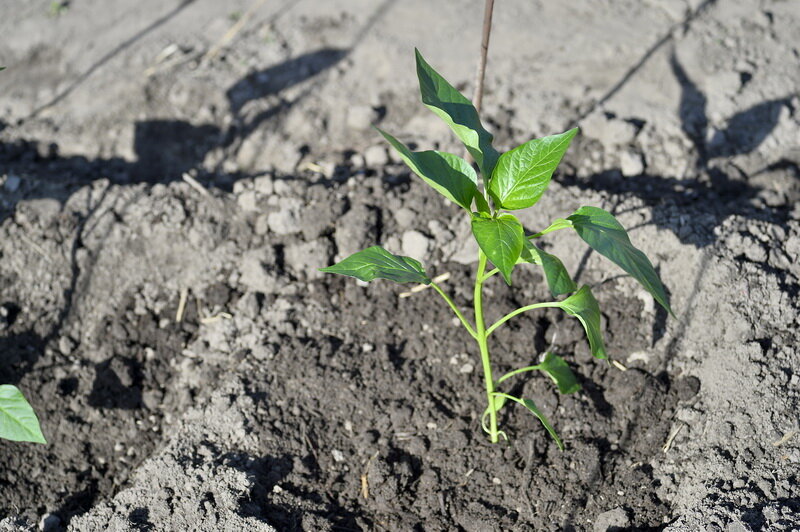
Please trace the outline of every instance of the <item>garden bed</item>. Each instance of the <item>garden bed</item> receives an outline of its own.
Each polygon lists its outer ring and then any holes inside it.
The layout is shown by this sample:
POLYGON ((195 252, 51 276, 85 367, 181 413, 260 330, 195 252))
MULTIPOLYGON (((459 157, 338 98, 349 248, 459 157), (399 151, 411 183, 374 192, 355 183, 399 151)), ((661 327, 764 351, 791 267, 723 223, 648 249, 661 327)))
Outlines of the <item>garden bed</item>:
MULTIPOLYGON (((599 299, 610 362, 593 360, 579 323, 556 309, 526 313, 502 328, 490 340, 497 369, 518 368, 548 349, 566 358, 583 387, 579 394, 560 396, 545 376, 528 374, 513 381, 513 391, 535 399, 567 444, 561 453, 535 418, 518 407, 504 407, 499 420, 510 441, 491 446, 480 426, 484 397, 479 357, 449 310, 430 289, 401 298, 407 287, 383 281, 366 286, 316 270, 373 243, 422 260, 434 274, 450 274, 442 286, 464 308, 471 303, 469 227, 459 214, 391 157, 358 117, 387 122, 423 148, 459 149, 420 112, 406 90, 385 77, 366 103, 354 96, 374 64, 395 53, 391 35, 344 46, 373 20, 321 12, 330 25, 314 34, 309 12, 299 8, 283 33, 268 19, 257 22, 217 73, 205 63, 177 63, 153 77, 114 85, 114 71, 98 73, 148 117, 135 120, 122 109, 100 110, 78 93, 60 105, 71 113, 30 118, 0 131, 0 379, 21 387, 39 414, 49 445, 0 444, 0 528, 74 529, 411 530, 692 530, 702 527, 789 530, 800 526, 798 494, 798 287, 800 256, 800 183, 792 140, 799 130, 796 97, 786 96, 797 79, 778 76, 773 63, 756 61, 750 76, 763 85, 758 94, 728 88, 718 75, 732 50, 713 49, 714 65, 692 63, 689 51, 709 35, 740 35, 755 58, 765 49, 790 56, 782 7, 769 5, 772 21, 742 27, 738 11, 713 5, 692 19, 692 30, 673 38, 676 52, 659 48, 649 69, 675 84, 669 106, 609 99, 600 107, 543 95, 561 115, 580 116, 582 130, 546 195, 548 202, 520 214, 526 230, 537 231, 582 205, 599 205, 616 215, 659 270, 678 318, 669 318, 635 282, 587 248, 577 236, 542 240, 599 299), (284 52, 324 48, 350 50, 312 54, 271 72, 272 81, 302 65, 303 79, 264 88, 256 75, 238 76, 232 57, 249 53, 269 65, 284 52), (713 107, 720 94, 728 98, 727 123, 706 109, 701 85, 713 107), (775 41, 767 45, 755 38, 761 24, 771 25, 775 41), (257 46, 266 27, 285 47, 257 46), (714 131, 726 133, 727 144, 713 141, 714 131), (126 137, 137 153, 125 153, 126 137)), ((519 71, 504 50, 511 42, 500 36, 486 109, 501 145, 527 138, 524 86, 540 78, 535 70, 500 83, 503 73, 519 71)), ((538 269, 517 269, 514 292, 497 277, 487 283, 489 322, 521 304, 552 299, 538 269)), ((163 43, 148 42, 125 61, 149 60, 163 43)), ((540 117, 542 129, 562 120, 549 110, 540 117)), ((386 31, 403 33, 403 9, 386 31)), ((18 107, 26 96, 11 92, 6 101, 18 107)), ((49 55, 27 58, 36 67, 49 55)), ((14 49, 24 64, 24 42, 14 49)))

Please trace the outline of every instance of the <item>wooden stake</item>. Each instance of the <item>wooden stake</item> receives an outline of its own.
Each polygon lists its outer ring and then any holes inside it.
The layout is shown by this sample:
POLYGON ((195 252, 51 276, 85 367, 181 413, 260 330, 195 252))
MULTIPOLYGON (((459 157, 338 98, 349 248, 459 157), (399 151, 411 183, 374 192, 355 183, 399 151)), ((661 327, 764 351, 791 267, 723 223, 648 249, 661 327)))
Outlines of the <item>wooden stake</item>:
POLYGON ((473 99, 473 104, 479 113, 481 109, 484 87, 484 82, 489 42, 492 20, 494 0, 486 0, 485 4, 483 28, 480 55, 476 77, 476 84, 475 93, 473 99))

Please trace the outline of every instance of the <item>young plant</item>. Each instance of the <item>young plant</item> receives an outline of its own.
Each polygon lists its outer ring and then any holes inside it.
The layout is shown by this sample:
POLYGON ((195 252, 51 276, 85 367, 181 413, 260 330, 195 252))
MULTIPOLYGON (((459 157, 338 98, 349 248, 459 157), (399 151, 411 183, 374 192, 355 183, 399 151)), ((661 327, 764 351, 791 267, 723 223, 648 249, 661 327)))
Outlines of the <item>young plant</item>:
POLYGON ((506 380, 525 372, 542 371, 554 382, 560 393, 574 393, 581 387, 564 359, 547 352, 539 363, 520 368, 495 379, 493 375, 488 339, 500 326, 521 313, 542 308, 558 308, 580 321, 587 335, 592 355, 599 359, 607 359, 600 323, 600 308, 589 286, 578 287, 560 260, 533 243, 536 239, 557 230, 572 229, 593 249, 616 264, 643 285, 668 312, 672 313, 662 284, 649 259, 632 244, 625 230, 613 215, 598 207, 584 206, 565 218, 560 218, 538 233, 526 235, 521 222, 510 212, 532 207, 543 195, 557 166, 577 132, 577 128, 559 134, 532 140, 500 155, 492 145, 493 136, 483 127, 473 104, 441 76, 416 52, 416 69, 423 103, 450 126, 474 160, 482 176, 481 183, 473 166, 457 155, 436 151, 414 152, 386 132, 378 130, 415 174, 438 192, 463 209, 479 247, 474 285, 474 323, 470 322, 450 297, 432 280, 418 260, 393 254, 377 245, 360 251, 321 271, 350 276, 365 281, 381 278, 401 283, 419 283, 431 286, 448 304, 477 345, 483 367, 487 406, 482 418, 482 427, 493 443, 505 434, 497 428, 498 411, 510 401, 521 404, 538 418, 563 451, 563 444, 550 423, 532 400, 513 396, 503 391, 501 386, 506 380), (487 326, 484 320, 482 293, 483 284, 498 272, 509 286, 515 265, 525 263, 541 267, 553 298, 568 295, 564 299, 527 305, 513 311, 487 326))

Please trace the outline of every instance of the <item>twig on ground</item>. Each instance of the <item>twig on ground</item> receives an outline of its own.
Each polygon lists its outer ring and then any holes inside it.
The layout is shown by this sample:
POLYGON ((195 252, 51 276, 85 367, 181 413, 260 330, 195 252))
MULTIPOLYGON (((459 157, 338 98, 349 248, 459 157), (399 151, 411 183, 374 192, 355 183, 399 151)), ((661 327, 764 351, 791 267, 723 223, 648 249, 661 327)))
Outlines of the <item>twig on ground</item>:
POLYGON ((369 489, 368 480, 369 468, 373 459, 377 457, 378 453, 377 450, 367 461, 366 465, 363 472, 360 477, 361 483, 361 493, 364 499, 369 499, 369 489))
POLYGON ((210 194, 208 190, 201 184, 197 181, 188 173, 183 173, 182 178, 186 183, 200 193, 205 196, 209 196, 210 194))
POLYGON ((183 288, 180 293, 179 301, 178 306, 176 313, 175 320, 177 323, 181 323, 183 319, 186 304, 188 295, 188 288, 183 288))
POLYGON ((774 447, 778 447, 786 443, 790 440, 796 435, 798 431, 796 430, 790 430, 790 431, 783 435, 780 439, 776 441, 772 444, 774 447))
POLYGON ((683 429, 684 425, 685 424, 681 423, 674 428, 673 428, 661 450, 666 454, 670 449, 674 440, 677 436, 679 432, 683 429))
POLYGON ((255 0, 245 12, 231 27, 215 45, 203 56, 202 60, 212 60, 218 55, 222 48, 226 46, 242 29, 253 15, 267 0, 255 0))
POLYGON ((229 313, 225 312, 221 312, 216 315, 203 318, 199 321, 203 324, 208 324, 213 323, 222 319, 232 319, 234 316, 229 313))
POLYGON ((35 251, 41 255, 47 263, 52 263, 52 260, 43 248, 26 235, 21 233, 20 235, 23 240, 35 251))
MULTIPOLYGON (((415 286, 408 291, 399 294, 399 298, 406 298, 411 296, 416 293, 423 291, 431 287, 431 285, 425 285, 421 284, 415 286)), ((444 273, 432 279, 432 283, 437 283, 447 281, 450 277, 450 273, 444 273)))

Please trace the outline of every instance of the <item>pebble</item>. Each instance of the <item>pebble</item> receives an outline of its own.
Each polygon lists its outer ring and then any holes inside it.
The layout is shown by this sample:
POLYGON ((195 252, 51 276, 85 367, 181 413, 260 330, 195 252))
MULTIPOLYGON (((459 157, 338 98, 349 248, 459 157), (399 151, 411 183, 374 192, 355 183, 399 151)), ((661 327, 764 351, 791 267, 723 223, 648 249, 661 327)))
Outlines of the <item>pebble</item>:
POLYGON ((417 216, 416 213, 412 210, 406 207, 403 207, 394 212, 394 216, 397 223, 400 228, 406 228, 411 227, 417 216))
POLYGON ((281 235, 293 234, 301 231, 301 227, 298 218, 297 210, 287 206, 278 212, 269 213, 267 221, 270 230, 275 233, 281 235))
POLYGON ((429 251, 431 243, 430 239, 418 231, 414 230, 410 230, 405 232, 402 236, 401 246, 404 255, 420 260, 426 257, 429 251))
POLYGON ((384 146, 378 145, 373 145, 364 152, 364 157, 366 165, 373 168, 381 167, 387 164, 389 160, 387 152, 384 146))
POLYGON ((359 105, 361 106, 353 106, 348 109, 347 116, 347 126, 352 129, 357 130, 366 130, 370 128, 375 117, 375 112, 370 106, 359 105))
POLYGON ((258 204, 257 199, 256 192, 252 190, 248 190, 239 195, 237 199, 237 203, 242 210, 246 212, 250 212, 258 210, 258 204))
POLYGON ((331 252, 330 245, 326 239, 319 239, 308 242, 295 242, 285 247, 284 252, 284 261, 287 267, 299 277, 304 277, 310 280, 321 279, 325 274, 319 271, 314 261, 320 261, 322 257, 326 257, 331 252))
POLYGON ((62 336, 58 342, 58 346, 59 350, 62 354, 66 356, 71 354, 74 349, 75 345, 73 341, 67 336, 62 336))
POLYGON ((624 176, 629 177, 641 175, 644 171, 644 164, 641 155, 631 150, 623 150, 620 155, 620 170, 624 176))
POLYGON ((630 143, 636 135, 636 129, 634 125, 628 122, 617 119, 609 119, 602 113, 593 113, 582 122, 582 132, 588 137, 594 138, 602 144, 606 151, 612 151, 615 147, 630 143))
POLYGON ((350 158, 350 162, 351 166, 355 169, 362 169, 365 165, 365 161, 364 156, 358 153, 354 153, 350 158))
POLYGON ((238 180, 233 184, 232 190, 235 195, 240 195, 244 192, 249 188, 250 184, 249 180, 244 179, 238 180))
POLYGON ((240 282, 245 286, 255 291, 265 293, 271 293, 276 289, 277 281, 276 277, 265 267, 268 263, 268 259, 263 250, 256 249, 244 253, 239 265, 240 277, 240 282))
POLYGON ((610 530, 623 529, 629 528, 631 525, 630 519, 626 510, 621 507, 618 507, 611 510, 604 512, 597 516, 593 528, 594 532, 606 532, 610 530))
POLYGON ((266 175, 255 178, 253 182, 254 188, 258 193, 266 195, 271 195, 274 191, 274 184, 271 176, 266 175))
POLYGON ((345 459, 343 452, 337 449, 333 449, 331 453, 334 460, 334 461, 339 462, 343 462, 345 459))
POLYGON ((264 235, 268 232, 269 228, 268 219, 268 214, 260 214, 256 219, 254 223, 254 230, 255 234, 260 235, 264 235))

